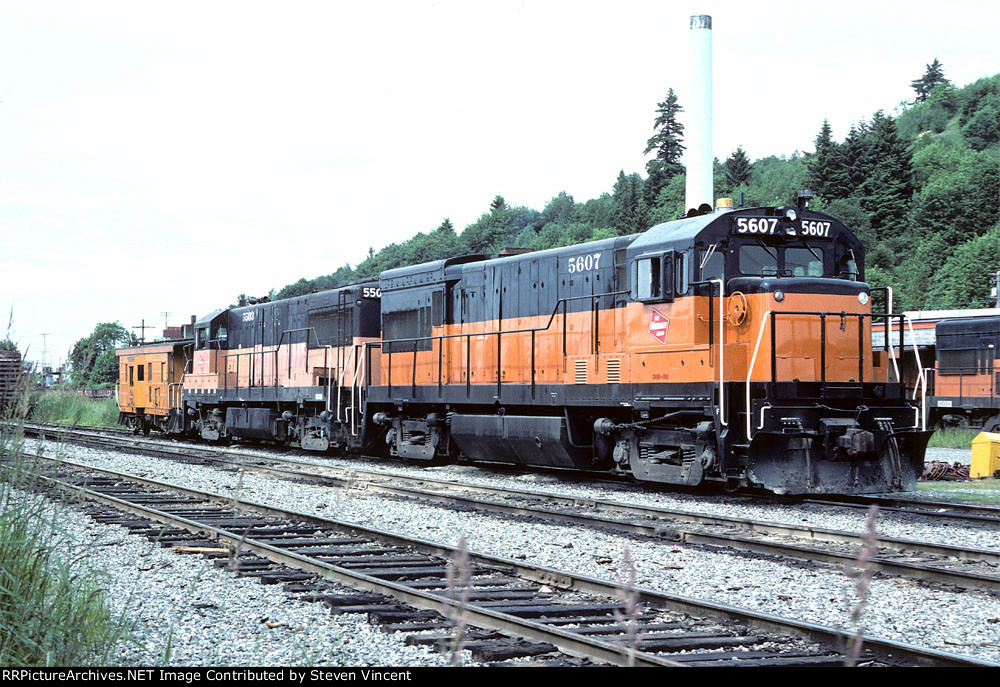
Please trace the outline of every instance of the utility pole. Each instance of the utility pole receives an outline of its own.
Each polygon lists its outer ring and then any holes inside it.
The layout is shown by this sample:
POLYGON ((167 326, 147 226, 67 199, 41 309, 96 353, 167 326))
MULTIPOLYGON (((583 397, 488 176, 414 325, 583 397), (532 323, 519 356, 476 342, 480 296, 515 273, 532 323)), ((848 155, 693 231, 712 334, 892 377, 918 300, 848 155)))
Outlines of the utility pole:
POLYGON ((41 365, 43 374, 44 374, 45 364, 47 349, 47 337, 49 333, 40 333, 43 338, 43 344, 42 363, 41 365))
POLYGON ((169 318, 170 312, 165 311, 160 313, 164 316, 164 329, 167 329, 169 326, 169 318))
POLYGON ((996 300, 995 305, 996 308, 1000 308, 1000 271, 993 273, 994 281, 994 287, 993 289, 996 300))
POLYGON ((141 325, 131 327, 134 329, 140 329, 140 344, 144 344, 144 330, 147 328, 152 328, 152 326, 145 326, 145 320, 143 319, 141 325))

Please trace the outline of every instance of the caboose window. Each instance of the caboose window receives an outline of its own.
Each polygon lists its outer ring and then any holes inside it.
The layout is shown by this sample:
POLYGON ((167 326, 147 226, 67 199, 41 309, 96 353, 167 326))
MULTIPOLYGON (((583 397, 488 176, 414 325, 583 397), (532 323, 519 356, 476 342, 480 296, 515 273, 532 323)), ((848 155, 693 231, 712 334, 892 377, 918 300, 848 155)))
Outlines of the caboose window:
POLYGON ((822 248, 786 248, 784 256, 785 270, 793 276, 798 277, 822 277, 824 272, 823 266, 824 262, 824 256, 822 248))
POLYGON ((654 258, 645 258, 637 261, 637 298, 640 300, 649 300, 661 297, 661 257, 654 258))

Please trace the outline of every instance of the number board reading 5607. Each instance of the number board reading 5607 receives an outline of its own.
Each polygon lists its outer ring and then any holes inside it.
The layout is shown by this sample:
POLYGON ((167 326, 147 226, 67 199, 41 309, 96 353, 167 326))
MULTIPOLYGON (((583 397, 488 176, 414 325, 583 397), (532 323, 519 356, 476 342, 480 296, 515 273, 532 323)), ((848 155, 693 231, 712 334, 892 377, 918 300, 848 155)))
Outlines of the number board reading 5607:
POLYGON ((818 238, 829 238, 832 223, 827 221, 802 220, 800 230, 796 231, 795 226, 782 227, 778 218, 770 217, 741 217, 735 218, 732 228, 732 233, 740 235, 777 235, 781 234, 796 235, 818 238))

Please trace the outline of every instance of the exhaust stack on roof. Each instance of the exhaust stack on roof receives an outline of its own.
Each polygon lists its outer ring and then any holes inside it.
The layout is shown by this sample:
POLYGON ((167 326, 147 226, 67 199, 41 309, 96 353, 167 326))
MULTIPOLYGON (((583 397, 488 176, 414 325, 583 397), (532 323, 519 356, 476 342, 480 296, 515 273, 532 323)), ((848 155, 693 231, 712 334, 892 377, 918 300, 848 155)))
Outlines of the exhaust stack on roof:
POLYGON ((687 146, 685 159, 686 173, 686 206, 688 215, 711 212, 713 207, 713 168, 712 121, 712 20, 710 15, 695 15, 690 18, 691 61, 691 79, 688 108, 689 118, 687 146))

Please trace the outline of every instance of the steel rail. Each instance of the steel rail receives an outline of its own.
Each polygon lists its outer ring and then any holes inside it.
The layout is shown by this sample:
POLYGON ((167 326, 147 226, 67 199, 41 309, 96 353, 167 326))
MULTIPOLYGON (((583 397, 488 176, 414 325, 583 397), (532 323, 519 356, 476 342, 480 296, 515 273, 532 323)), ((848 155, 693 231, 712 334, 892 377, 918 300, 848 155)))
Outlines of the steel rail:
MULTIPOLYGON (((622 593, 634 592, 640 601, 656 607, 727 621, 738 620, 755 629, 785 636, 800 637, 834 646, 847 646, 855 639, 852 633, 815 623, 791 619, 711 601, 703 600, 641 587, 632 587, 609 581, 468 550, 470 561, 520 578, 561 588, 616 598, 622 593)), ((453 546, 367 527, 357 524, 239 499, 239 505, 251 511, 315 523, 411 547, 422 552, 447 558, 457 553, 453 546)), ((298 567, 296 563, 321 566, 324 575, 329 568, 332 578, 348 583, 353 578, 364 588, 386 593, 419 607, 450 610, 457 607, 456 601, 348 570, 290 552, 278 549, 278 553, 288 557, 290 567, 298 567), (399 596, 392 590, 401 587, 399 596)), ((877 660, 891 664, 905 660, 917 665, 1000 667, 999 663, 877 637, 864 637, 864 644, 877 660)), ((232 497, 69 461, 25 454, 48 461, 201 498, 233 503, 232 497)), ((544 634, 514 632, 526 638, 549 642, 568 653, 573 653, 578 638, 565 631, 550 635, 551 628, 544 626, 538 630, 544 634)), ((512 621, 520 627, 524 619, 481 608, 472 623, 485 627, 502 628, 485 623, 496 622, 505 627, 512 621)), ((674 665, 668 659, 637 651, 635 661, 650 659, 653 665, 674 665)), ((626 660, 619 646, 606 645, 605 651, 610 647, 609 662, 620 664, 626 660)), ((216 529, 191 522, 198 533, 216 529)), ((226 536, 244 542, 244 534, 227 532, 226 536)), ((262 553, 274 547, 261 542, 256 545, 262 553)), ((583 645, 604 644, 586 637, 583 645)), ((66 489, 80 491, 77 485, 65 485, 66 489)), ((164 513, 167 518, 179 517, 164 513)), ((101 498, 115 498, 101 494, 101 498)))
MULTIPOLYGON (((879 505, 882 510, 890 512, 900 512, 924 517, 957 519, 1000 526, 1000 506, 995 506, 921 499, 901 499, 889 496, 841 495, 797 497, 791 496, 784 497, 772 494, 742 494, 744 498, 768 500, 786 505, 804 503, 843 508, 854 508, 870 505, 879 505), (954 512, 943 512, 934 509, 946 509, 954 512)), ((119 439, 157 446, 157 450, 170 451, 166 444, 155 439, 141 439, 113 428, 99 428, 51 423, 47 426, 68 437, 74 434, 97 437, 104 433, 110 442, 116 434, 127 434, 119 439)), ((596 482, 606 482, 618 486, 627 483, 623 480, 609 479, 609 475, 572 470, 536 468, 534 472, 564 475, 596 482)), ((224 448, 192 445, 187 449, 220 455, 232 454, 243 457, 247 454, 231 452, 224 448)), ((265 459, 317 466, 318 464, 303 460, 268 455, 265 459)), ((480 464, 481 469, 510 467, 489 463, 480 464)), ((26 423, 25 430, 37 433, 38 428, 26 423)), ((135 447, 125 447, 127 451, 135 447)))
MULTIPOLYGON (((347 488, 398 495, 440 503, 469 506, 489 512, 540 518, 548 521, 579 525, 658 540, 666 538, 687 543, 726 547, 744 551, 793 557, 813 561, 850 565, 856 561, 856 555, 781 542, 760 540, 729 534, 719 534, 667 527, 663 524, 637 523, 589 514, 573 514, 536 506, 514 505, 409 487, 396 486, 365 480, 363 486, 349 476, 339 477, 269 466, 260 466, 233 461, 229 464, 291 477, 306 477, 332 482, 347 488)), ((970 571, 952 570, 927 564, 891 560, 877 555, 871 559, 875 569, 886 573, 979 589, 1000 590, 1000 577, 970 571)), ((816 528, 802 528, 756 521, 679 512, 679 519, 739 527, 767 533, 800 536, 801 531, 813 535, 811 539, 838 543, 862 544, 860 535, 816 528)), ((879 536, 878 542, 903 550, 937 554, 959 559, 1000 564, 1000 551, 964 548, 879 536)), ((489 491, 500 495, 521 498, 531 495, 541 499, 560 501, 575 506, 604 506, 649 517, 660 517, 669 511, 608 501, 554 497, 546 494, 434 482, 450 488, 489 491)), ((412 482, 427 481, 409 477, 412 482)))
MULTIPOLYGON (((778 541, 754 539, 733 534, 696 531, 670 527, 660 523, 637 523, 591 514, 572 514, 537 506, 515 505, 410 487, 379 483, 375 480, 393 479, 416 484, 432 484, 440 488, 486 493, 502 497, 545 500, 575 507, 599 507, 655 519, 666 518, 701 524, 732 527, 757 532, 831 543, 858 545, 862 544, 862 535, 821 528, 816 528, 644 506, 614 501, 568 497, 542 493, 473 485, 387 473, 354 470, 280 458, 241 457, 240 461, 221 459, 223 463, 285 477, 316 479, 343 487, 383 493, 454 505, 464 505, 491 512, 544 519, 548 521, 579 525, 658 540, 666 538, 687 543, 726 547, 737 550, 790 557, 811 561, 849 565, 855 561, 856 555, 778 541), (247 459, 289 463, 343 473, 338 476, 250 463, 247 459), (369 476, 362 484, 354 478, 358 475, 369 476)), ((974 571, 958 570, 927 563, 894 560, 877 555, 871 559, 875 569, 888 574, 949 584, 975 589, 1000 590, 1000 577, 974 571)), ((973 548, 879 536, 879 546, 903 552, 943 556, 956 559, 1000 565, 1000 551, 973 548)), ((168 451, 181 457, 181 452, 168 451)))
MULTIPOLYGON (((238 550, 251 552, 276 563, 292 568, 318 574, 325 580, 334 580, 358 589, 387 595, 419 608, 437 611, 443 615, 462 614, 469 625, 511 633, 523 638, 551 644, 566 653, 618 665, 660 666, 683 667, 682 663, 641 651, 624 652, 620 646, 591 637, 480 606, 473 601, 464 602, 348 569, 302 554, 280 548, 242 533, 228 530, 89 489, 40 474, 38 477, 65 491, 150 519, 224 542, 238 550)), ((134 481, 211 500, 233 501, 221 495, 184 488, 170 483, 143 479, 136 476, 96 468, 71 461, 52 461, 58 464, 98 472, 124 480, 134 481)), ((283 511, 238 500, 239 505, 258 511, 279 512, 283 511)), ((342 528, 358 529, 352 524, 329 521, 324 523, 342 528)), ((285 511, 282 515, 317 520, 314 516, 285 511)))
MULTIPOLYGON (((929 499, 902 499, 890 496, 832 495, 828 498, 818 495, 805 497, 783 496, 772 494, 741 494, 744 498, 768 500, 787 505, 805 503, 846 508, 854 508, 860 505, 879 505, 883 510, 901 512, 927 517, 948 518, 1000 525, 1000 507, 962 502, 951 502, 929 499), (939 509, 946 509, 953 512, 943 512, 939 509)), ((156 439, 139 438, 113 428, 103 428, 53 423, 34 423, 38 426, 25 425, 28 432, 37 433, 44 427, 57 430, 61 435, 71 439, 74 434, 84 437, 103 438, 113 442, 117 434, 128 434, 117 439, 143 443, 162 451, 171 451, 170 445, 156 439)), ((604 482, 618 486, 629 483, 604 474, 556 468, 551 469, 541 468, 532 468, 533 472, 573 477, 593 482, 604 482)), ((247 455, 222 448, 195 445, 187 447, 192 450, 219 455, 247 455)), ((266 459, 306 465, 320 465, 314 462, 275 456, 257 456, 266 459)), ((511 466, 489 463, 479 464, 480 469, 500 468, 505 469, 511 466)), ((122 447, 126 450, 134 450, 134 447, 122 447)))

